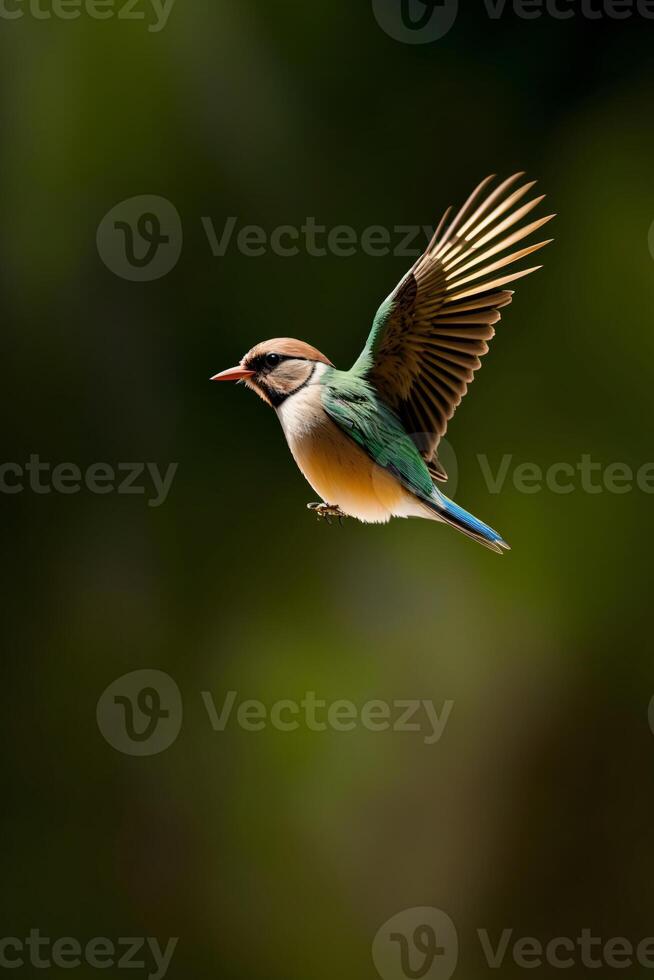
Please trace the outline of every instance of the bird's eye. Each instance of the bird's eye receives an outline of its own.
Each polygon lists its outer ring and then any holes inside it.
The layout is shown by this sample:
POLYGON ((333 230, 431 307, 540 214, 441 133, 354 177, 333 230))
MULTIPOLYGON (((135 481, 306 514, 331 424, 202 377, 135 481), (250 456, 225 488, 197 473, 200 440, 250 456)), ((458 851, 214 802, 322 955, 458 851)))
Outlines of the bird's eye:
POLYGON ((266 355, 265 361, 267 366, 271 367, 275 367, 279 364, 281 359, 279 355, 274 353, 269 353, 271 354, 266 355))

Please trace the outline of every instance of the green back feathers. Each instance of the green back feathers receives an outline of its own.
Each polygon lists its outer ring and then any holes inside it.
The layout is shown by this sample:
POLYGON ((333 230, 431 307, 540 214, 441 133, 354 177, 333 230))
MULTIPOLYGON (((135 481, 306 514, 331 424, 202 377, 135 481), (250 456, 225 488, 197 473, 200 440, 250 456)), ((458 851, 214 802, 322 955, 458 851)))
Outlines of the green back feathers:
POLYGON ((395 310, 394 294, 390 294, 380 306, 374 318, 373 325, 363 350, 352 368, 353 372, 360 375, 367 374, 373 366, 375 355, 395 310))
POLYGON ((418 496, 428 499, 433 498, 434 490, 433 482, 426 465, 416 446, 393 411, 381 402, 361 373, 358 361, 352 370, 345 372, 330 368, 323 375, 322 403, 325 410, 332 420, 369 455, 377 465, 391 472, 401 483, 418 496))

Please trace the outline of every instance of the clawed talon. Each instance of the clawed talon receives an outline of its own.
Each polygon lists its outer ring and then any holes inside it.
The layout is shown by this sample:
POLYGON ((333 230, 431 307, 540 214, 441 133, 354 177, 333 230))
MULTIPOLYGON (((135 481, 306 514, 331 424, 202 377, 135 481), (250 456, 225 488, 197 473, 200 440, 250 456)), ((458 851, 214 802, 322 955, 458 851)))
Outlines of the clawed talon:
POLYGON ((334 517, 338 519, 340 525, 343 526, 343 521, 346 516, 338 506, 326 504, 327 503, 311 503, 307 505, 308 509, 316 513, 318 520, 326 520, 331 527, 332 522, 331 518, 334 517))

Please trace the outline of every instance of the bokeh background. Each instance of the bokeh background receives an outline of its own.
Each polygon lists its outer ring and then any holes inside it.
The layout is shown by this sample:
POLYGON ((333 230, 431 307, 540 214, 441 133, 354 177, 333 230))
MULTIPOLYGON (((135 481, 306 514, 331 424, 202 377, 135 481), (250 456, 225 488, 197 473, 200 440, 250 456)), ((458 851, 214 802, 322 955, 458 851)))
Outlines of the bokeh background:
MULTIPOLYGON (((500 495, 488 492, 476 455, 542 466, 582 459, 640 467, 652 460, 654 261, 647 242, 654 216, 653 21, 601 19, 489 19, 481 2, 467 5, 446 38, 409 46, 382 31, 369 3, 178 0, 164 31, 148 32, 147 21, 0 19, 4 461, 90 464, 149 461, 180 464, 166 504, 153 509, 137 494, 1 494, 4 535, 3 935, 94 936, 180 936, 170 978, 373 979, 372 939, 385 921, 407 907, 436 906, 457 923, 462 980, 489 976, 475 933, 577 937, 586 926, 605 939, 654 935, 654 739, 647 717, 654 686, 651 635, 651 493, 519 493, 509 476, 500 495), (520 284, 482 371, 449 430, 459 469, 458 501, 503 532, 514 549, 502 559, 440 526, 398 521, 387 527, 320 527, 304 508, 314 496, 290 459, 275 415, 245 389, 212 386, 207 379, 267 336, 290 335, 309 340, 344 367, 358 355, 376 307, 411 263, 395 256, 243 256, 233 244, 222 259, 211 255, 201 216, 273 228, 314 217, 327 227, 432 223, 486 174, 524 170, 536 178, 558 216, 542 272, 520 284), (219 707, 228 690, 270 705, 278 699, 430 699, 455 703, 441 742, 425 746, 421 733, 243 731, 233 720, 222 734, 212 730, 200 693, 211 691, 219 707), (97 698, 116 678, 143 667, 165 671, 177 682, 185 705, 182 733, 168 750, 144 759, 122 754, 104 740, 96 722, 97 698), (116 203, 142 194, 162 195, 179 210, 185 235, 178 266, 157 282, 128 282, 107 269, 96 249, 97 225, 116 203)), ((577 965, 574 976, 614 974, 577 965)), ((523 975, 508 956, 501 976, 523 975)))

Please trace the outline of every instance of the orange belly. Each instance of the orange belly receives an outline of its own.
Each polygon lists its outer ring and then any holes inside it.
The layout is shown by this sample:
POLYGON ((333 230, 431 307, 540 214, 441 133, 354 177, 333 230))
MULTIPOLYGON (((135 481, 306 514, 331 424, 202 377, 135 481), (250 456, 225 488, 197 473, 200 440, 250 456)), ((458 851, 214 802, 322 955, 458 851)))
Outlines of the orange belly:
POLYGON ((287 436, 290 448, 299 467, 312 487, 326 503, 339 506, 344 513, 365 522, 376 523, 386 522, 394 515, 403 516, 411 496, 389 473, 375 464, 362 449, 336 427, 330 420, 299 435, 287 436))

